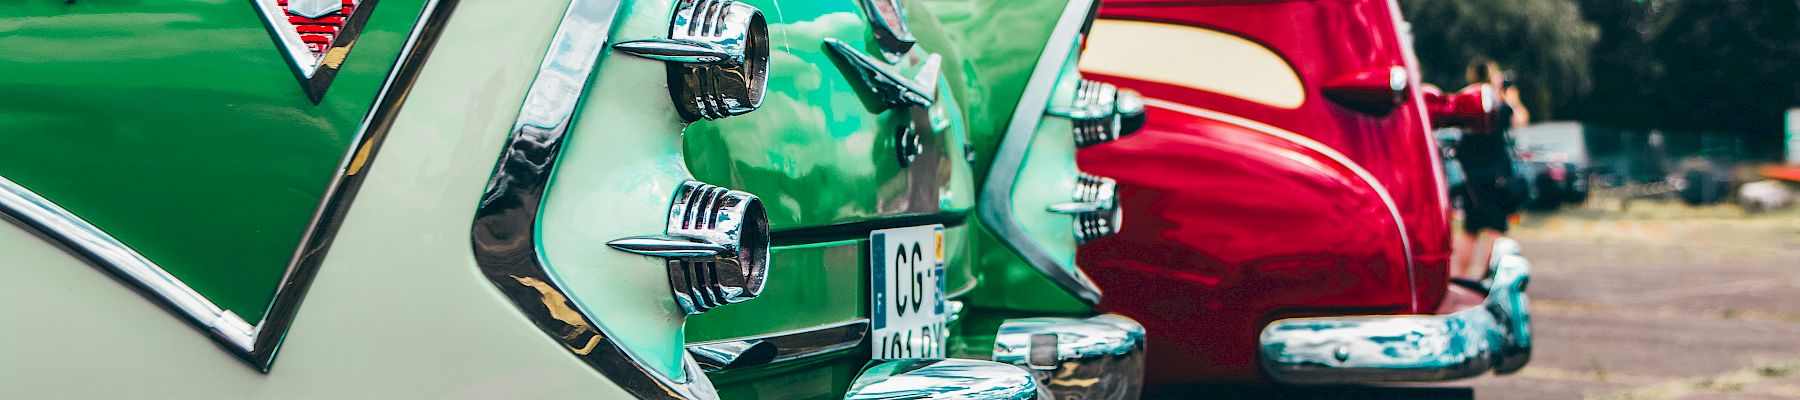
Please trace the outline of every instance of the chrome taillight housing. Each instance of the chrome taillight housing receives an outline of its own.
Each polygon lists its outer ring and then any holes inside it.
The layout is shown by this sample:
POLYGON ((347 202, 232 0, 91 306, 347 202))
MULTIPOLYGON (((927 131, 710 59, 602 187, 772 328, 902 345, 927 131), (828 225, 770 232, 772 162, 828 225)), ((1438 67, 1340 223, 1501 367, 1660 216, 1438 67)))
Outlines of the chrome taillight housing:
POLYGON ((1147 118, 1145 104, 1141 95, 1133 89, 1118 89, 1115 100, 1115 109, 1120 120, 1119 136, 1127 136, 1137 132, 1146 124, 1147 118))
POLYGON ((1078 83, 1074 99, 1069 108, 1057 108, 1050 110, 1049 114, 1071 118, 1075 143, 1079 148, 1109 142, 1134 133, 1143 126, 1145 119, 1144 104, 1141 97, 1137 92, 1127 89, 1120 89, 1111 84, 1092 80, 1083 80, 1078 83))
POLYGON ((681 0, 676 7, 668 38, 634 40, 618 43, 613 48, 638 56, 668 62, 669 84, 672 99, 683 118, 689 121, 723 118, 748 113, 760 107, 767 87, 769 47, 768 30, 765 19, 757 8, 730 0, 681 0))
POLYGON ((615 240, 607 244, 617 249, 666 259, 675 302, 688 314, 698 314, 722 305, 746 301, 761 295, 767 276, 770 247, 769 223, 764 207, 756 195, 692 181, 682 183, 671 206, 665 235, 639 236, 615 240))
POLYGON ((1082 173, 1077 176, 1073 202, 1061 203, 1050 206, 1050 211, 1072 215, 1074 219, 1074 234, 1078 243, 1085 243, 1117 233, 1122 225, 1122 210, 1117 201, 1118 196, 1116 180, 1082 173))

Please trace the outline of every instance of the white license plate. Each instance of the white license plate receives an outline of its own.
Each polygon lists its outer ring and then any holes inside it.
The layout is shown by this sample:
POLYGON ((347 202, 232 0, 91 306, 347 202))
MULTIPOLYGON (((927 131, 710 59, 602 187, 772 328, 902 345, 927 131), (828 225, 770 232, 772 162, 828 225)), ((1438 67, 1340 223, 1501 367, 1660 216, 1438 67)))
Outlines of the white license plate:
POLYGON ((880 230, 872 232, 870 236, 872 342, 874 359, 916 358, 942 358, 947 337, 945 307, 943 235, 945 230, 941 224, 880 230))

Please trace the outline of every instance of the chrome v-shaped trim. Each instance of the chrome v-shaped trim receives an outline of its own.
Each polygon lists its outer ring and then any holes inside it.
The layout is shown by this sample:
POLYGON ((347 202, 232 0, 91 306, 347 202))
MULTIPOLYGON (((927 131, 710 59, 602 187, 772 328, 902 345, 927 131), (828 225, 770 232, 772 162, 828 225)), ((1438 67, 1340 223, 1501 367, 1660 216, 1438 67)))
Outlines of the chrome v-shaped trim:
POLYGON ((978 203, 977 215, 985 225, 992 229, 1003 244, 1017 253, 1028 264, 1062 288, 1089 305, 1098 306, 1101 291, 1081 269, 1063 265, 1031 238, 1011 209, 1014 183, 1023 165, 1025 154, 1037 127, 1049 108, 1050 98, 1064 61, 1076 45, 1087 15, 1098 2, 1070 1, 1066 6, 1033 68, 1031 76, 1003 136, 978 203))
POLYGON ((188 317, 190 321, 209 330, 225 344, 237 350, 247 352, 252 348, 259 329, 229 310, 222 309, 156 264, 92 224, 31 191, 4 177, 0 177, 0 213, 55 239, 71 251, 105 266, 113 273, 140 286, 154 296, 166 300, 168 307, 188 317))
MULTIPOLYGON (((135 250, 75 214, 19 184, 0 176, 0 215, 38 233, 142 291, 189 322, 209 332, 217 342, 261 372, 267 373, 305 294, 362 183, 409 87, 417 76, 458 0, 428 0, 370 109, 358 129, 354 141, 343 157, 284 273, 262 320, 251 323, 230 310, 223 309, 135 250)), ((375 0, 363 0, 361 4, 372 5, 375 0)))
MULTIPOLYGON (((586 96, 622 5, 622 0, 571 0, 558 23, 543 58, 521 104, 491 176, 481 196, 470 231, 470 243, 480 273, 539 330, 573 356, 638 399, 695 400, 717 399, 719 394, 694 360, 687 358, 680 363, 684 377, 671 377, 636 362, 626 345, 613 336, 556 281, 540 253, 538 222, 550 181, 582 100, 586 96)), ((628 241, 627 249, 654 253, 666 251, 707 251, 701 246, 674 246, 670 238, 659 237, 628 241)))
POLYGON ((342 17, 328 16, 344 7, 339 0, 290 0, 287 10, 275 0, 250 0, 283 53, 303 90, 314 105, 319 103, 360 34, 378 0, 354 0, 350 14, 342 17), (315 53, 297 29, 297 25, 290 16, 314 20, 320 19, 342 18, 337 31, 330 34, 330 41, 323 51, 315 53), (332 9, 332 3, 340 6, 332 9))

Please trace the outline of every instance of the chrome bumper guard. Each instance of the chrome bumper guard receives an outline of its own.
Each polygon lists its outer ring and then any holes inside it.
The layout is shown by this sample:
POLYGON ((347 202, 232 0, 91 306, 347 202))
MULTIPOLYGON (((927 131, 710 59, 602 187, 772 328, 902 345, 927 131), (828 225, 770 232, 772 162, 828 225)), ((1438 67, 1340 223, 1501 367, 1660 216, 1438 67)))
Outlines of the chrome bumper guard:
POLYGON ((1026 367, 1031 370, 1038 383, 1061 399, 1137 399, 1143 385, 1144 361, 1144 328, 1136 322, 1123 316, 1108 314, 1085 319, 1057 318, 1031 318, 1007 320, 1000 327, 995 340, 994 361, 1026 367))
POLYGON ((932 399, 998 400, 1054 400, 1052 396, 1041 388, 1026 370, 1013 366, 987 361, 959 359, 899 359, 873 362, 853 381, 843 399, 850 400, 932 399))
POLYGON ((1531 352, 1531 330, 1528 297, 1525 292, 1530 276, 1530 263, 1521 256, 1517 242, 1503 238, 1496 241, 1488 277, 1481 282, 1489 292, 1482 305, 1446 315, 1375 316, 1280 319, 1263 329, 1260 339, 1260 355, 1263 369, 1270 379, 1278 383, 1314 385, 1417 381, 1439 381, 1473 377, 1491 369, 1500 375, 1517 371, 1529 361, 1531 352))

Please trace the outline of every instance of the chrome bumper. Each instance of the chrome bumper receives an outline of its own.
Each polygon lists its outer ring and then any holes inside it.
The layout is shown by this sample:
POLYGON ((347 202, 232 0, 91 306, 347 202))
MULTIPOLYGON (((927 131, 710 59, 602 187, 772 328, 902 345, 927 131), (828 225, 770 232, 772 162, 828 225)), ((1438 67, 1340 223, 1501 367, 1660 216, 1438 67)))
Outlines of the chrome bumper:
POLYGON ((850 400, 935 399, 998 400, 1052 400, 1051 395, 1038 386, 1030 373, 1018 367, 987 361, 959 359, 899 359, 871 363, 852 383, 843 399, 850 400))
POLYGON ((1488 278, 1481 283, 1490 291, 1482 305, 1446 315, 1375 316, 1280 319, 1263 329, 1260 339, 1260 354, 1263 371, 1274 381, 1287 384, 1340 384, 1386 382, 1451 380, 1475 376, 1491 369, 1500 374, 1511 373, 1523 367, 1529 360, 1531 351, 1531 332, 1528 296, 1525 292, 1529 279, 1530 263, 1521 256, 1516 242, 1503 238, 1496 242, 1488 278))
POLYGON ((1138 399, 1143 383, 1144 328, 1127 317, 1109 314, 1085 319, 1055 318, 1031 318, 1007 320, 1000 327, 995 340, 994 361, 1029 368, 1039 384, 1062 399, 1138 399))

